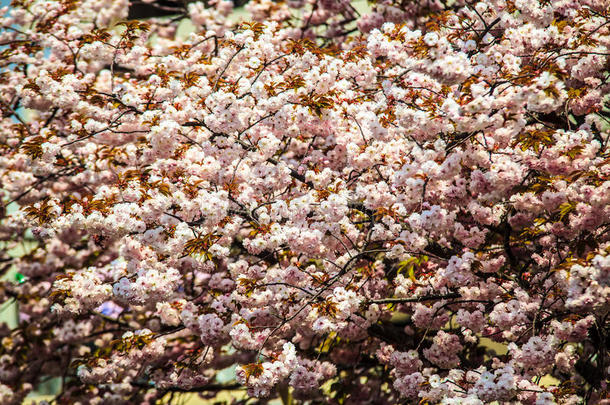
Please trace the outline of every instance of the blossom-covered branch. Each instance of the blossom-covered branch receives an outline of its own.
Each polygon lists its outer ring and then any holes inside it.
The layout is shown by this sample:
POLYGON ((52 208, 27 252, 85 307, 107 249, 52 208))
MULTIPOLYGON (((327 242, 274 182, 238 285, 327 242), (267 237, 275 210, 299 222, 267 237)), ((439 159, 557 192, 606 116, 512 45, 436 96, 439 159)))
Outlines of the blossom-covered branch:
POLYGON ((133 19, 136 2, 104 0, 16 0, 0 16, 0 150, 2 274, 12 265, 19 277, 0 281, 0 301, 18 305, 18 326, 0 326, 0 404, 19 403, 46 378, 57 377, 62 381, 55 403, 157 404, 185 391, 209 396, 243 386, 251 397, 322 403, 568 404, 608 402, 610 322, 610 118, 608 114, 610 19, 608 0, 373 1, 365 12, 346 0, 251 0, 247 6, 251 21, 231 23, 232 1, 157 3, 170 18, 133 19), (235 381, 218 383, 220 371, 236 365, 235 381), (195 31, 178 36, 180 20, 188 18, 195 31), (16 258, 13 249, 33 240, 36 247, 16 258))

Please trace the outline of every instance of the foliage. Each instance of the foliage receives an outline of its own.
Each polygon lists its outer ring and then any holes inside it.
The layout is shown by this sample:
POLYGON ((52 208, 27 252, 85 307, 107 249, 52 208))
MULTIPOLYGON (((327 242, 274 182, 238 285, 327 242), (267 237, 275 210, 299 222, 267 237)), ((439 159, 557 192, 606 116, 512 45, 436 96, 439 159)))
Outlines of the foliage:
POLYGON ((0 300, 19 304, 19 325, 0 327, 0 404, 20 403, 31 390, 50 376, 62 379, 55 403, 154 404, 180 392, 197 392, 211 399, 219 391, 243 387, 251 398, 281 398, 285 403, 364 404, 427 403, 464 404, 503 403, 552 404, 601 403, 609 400, 610 282, 610 164, 608 114, 603 102, 609 88, 610 3, 606 0, 374 1, 363 15, 347 0, 249 1, 252 22, 232 24, 230 1, 190 2, 179 16, 130 21, 128 0, 20 0, 2 11, 0 39, 0 151, 2 263, 15 266, 19 279, 0 281, 0 300), (7 252, 34 236, 38 248, 15 259, 7 252), (237 364, 235 382, 217 383, 219 371, 237 364), (176 27, 186 17, 196 30, 183 39, 176 27), (499 343, 507 353, 493 351, 485 339, 499 343))

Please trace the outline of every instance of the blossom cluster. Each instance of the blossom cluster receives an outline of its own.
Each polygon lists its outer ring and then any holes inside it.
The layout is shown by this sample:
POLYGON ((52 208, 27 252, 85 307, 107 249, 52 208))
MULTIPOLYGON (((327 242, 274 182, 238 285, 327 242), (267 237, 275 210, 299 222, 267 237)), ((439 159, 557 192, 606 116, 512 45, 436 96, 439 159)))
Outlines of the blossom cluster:
POLYGON ((137 2, 106 0, 19 0, 0 10, 0 152, 2 272, 14 269, 20 277, 0 280, 0 301, 18 304, 18 325, 0 325, 0 403, 15 404, 49 376, 63 380, 57 403, 156 404, 179 392, 196 392, 211 398, 220 390, 243 388, 249 397, 320 403, 569 404, 609 402, 610 355, 610 115, 606 96, 610 89, 610 3, 606 0, 372 1, 367 10, 347 0, 251 0, 246 6, 251 21, 232 23, 230 1, 187 2, 177 17, 127 20, 137 2), (28 240, 36 246, 20 258, 11 253, 28 240), (221 382, 221 371, 236 367, 234 382, 221 382), (188 35, 177 29, 186 19, 194 29, 188 35))

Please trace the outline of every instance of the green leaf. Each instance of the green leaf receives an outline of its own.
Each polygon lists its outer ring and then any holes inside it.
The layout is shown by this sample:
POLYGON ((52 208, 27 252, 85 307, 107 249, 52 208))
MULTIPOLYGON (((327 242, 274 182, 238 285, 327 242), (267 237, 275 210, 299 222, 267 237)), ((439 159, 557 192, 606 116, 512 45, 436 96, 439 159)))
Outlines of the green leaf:
POLYGON ((559 215, 559 220, 563 220, 563 218, 575 209, 576 205, 575 203, 571 202, 564 202, 558 207, 560 208, 559 215))
POLYGON ((15 274, 15 279, 19 285, 25 282, 27 278, 26 276, 19 272, 15 274))

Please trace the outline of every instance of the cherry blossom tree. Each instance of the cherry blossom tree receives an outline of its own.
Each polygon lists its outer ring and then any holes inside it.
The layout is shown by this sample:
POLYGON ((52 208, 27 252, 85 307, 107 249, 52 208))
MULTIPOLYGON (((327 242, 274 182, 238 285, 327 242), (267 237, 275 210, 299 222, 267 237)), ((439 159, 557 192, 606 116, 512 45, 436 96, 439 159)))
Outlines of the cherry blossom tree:
POLYGON ((360 404, 434 403, 455 404, 519 403, 528 404, 608 403, 610 366, 610 115, 603 105, 609 89, 610 1, 601 0, 374 1, 364 14, 346 0, 249 1, 250 22, 231 23, 231 1, 190 2, 170 17, 133 20, 128 0, 17 0, 1 10, 0 148, 2 272, 12 267, 20 276, 0 282, 0 301, 19 305, 19 325, 0 327, 0 404, 16 404, 47 378, 62 380, 55 404, 169 404, 176 395, 191 391, 211 399, 224 390, 247 389, 247 403, 279 398, 285 403, 360 404), (19 258, 8 252, 33 238, 37 246, 19 258), (219 382, 218 372, 236 365, 235 381, 219 382), (179 36, 177 28, 187 18, 195 30, 179 36))

